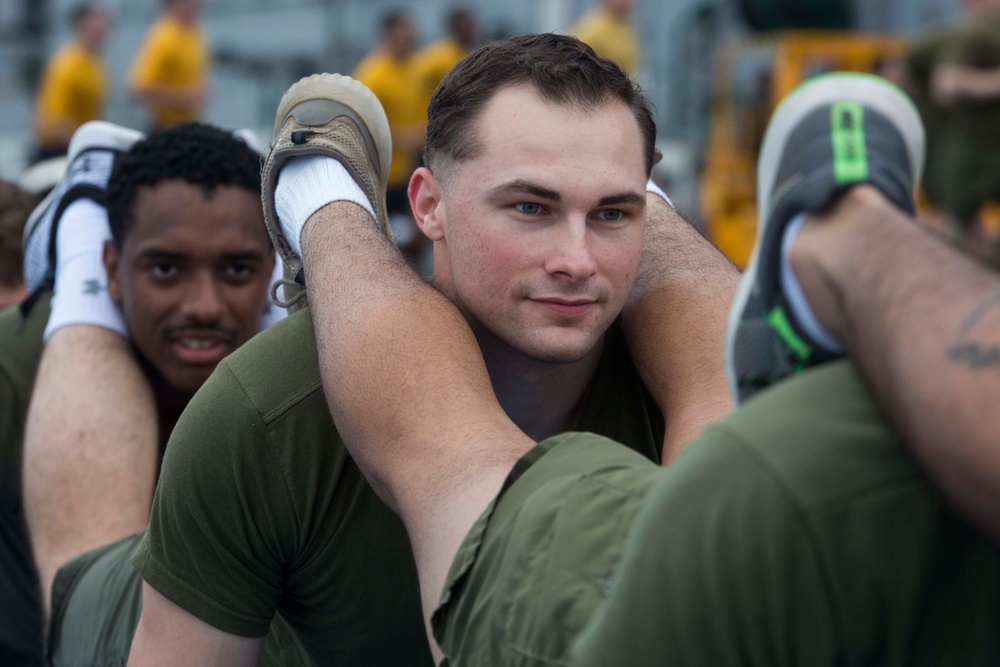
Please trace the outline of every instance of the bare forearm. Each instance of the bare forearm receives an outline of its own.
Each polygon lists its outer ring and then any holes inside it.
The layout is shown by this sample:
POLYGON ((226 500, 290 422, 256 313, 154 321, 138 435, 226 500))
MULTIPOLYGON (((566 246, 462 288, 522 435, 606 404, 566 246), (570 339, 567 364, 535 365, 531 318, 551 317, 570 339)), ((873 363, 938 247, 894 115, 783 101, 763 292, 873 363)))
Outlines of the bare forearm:
POLYGON ((1000 391, 1000 276, 920 229, 896 211, 874 217, 862 215, 844 246, 821 241, 813 247, 827 257, 823 279, 836 286, 837 302, 820 307, 843 315, 825 322, 839 337, 873 389, 878 401, 929 474, 960 509, 994 536, 1000 539, 1000 447, 1000 411, 996 410, 1000 391), (913 271, 913 265, 940 268, 933 272, 913 271))
POLYGON ((947 103, 952 101, 964 99, 975 100, 990 100, 1000 98, 1000 68, 984 69, 951 65, 944 65, 937 68, 933 75, 932 83, 935 94, 940 102, 947 103))
POLYGON ((250 638, 233 635, 217 629, 182 609, 160 594, 153 587, 143 583, 143 609, 131 648, 128 661, 129 667, 154 667, 180 665, 203 667, 234 667, 257 665, 263 643, 263 638, 250 638))
POLYGON ((24 487, 26 515, 46 608, 54 574, 66 561, 91 548, 140 531, 146 526, 153 490, 158 452, 156 415, 151 391, 125 339, 113 332, 93 326, 68 326, 53 333, 42 357, 28 413, 24 445, 24 487))
POLYGON ((649 215, 639 273, 623 315, 626 336, 631 354, 642 379, 664 413, 666 424, 663 459, 667 464, 706 426, 729 413, 733 406, 727 387, 723 363, 723 344, 728 310, 739 279, 739 273, 726 258, 675 212, 653 195, 648 200, 649 215))

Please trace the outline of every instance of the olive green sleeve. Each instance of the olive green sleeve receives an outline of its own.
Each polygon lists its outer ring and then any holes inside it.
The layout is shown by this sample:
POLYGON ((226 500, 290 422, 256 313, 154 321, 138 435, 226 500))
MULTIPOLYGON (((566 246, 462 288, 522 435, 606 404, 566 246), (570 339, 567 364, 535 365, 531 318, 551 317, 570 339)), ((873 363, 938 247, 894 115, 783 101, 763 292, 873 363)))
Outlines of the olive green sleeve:
POLYGON ((149 529, 132 561, 144 580, 171 601, 206 622, 226 632, 246 636, 264 636, 282 594, 285 564, 294 561, 294 534, 297 522, 285 469, 273 456, 269 433, 262 418, 224 361, 187 406, 169 441, 152 509, 149 529))

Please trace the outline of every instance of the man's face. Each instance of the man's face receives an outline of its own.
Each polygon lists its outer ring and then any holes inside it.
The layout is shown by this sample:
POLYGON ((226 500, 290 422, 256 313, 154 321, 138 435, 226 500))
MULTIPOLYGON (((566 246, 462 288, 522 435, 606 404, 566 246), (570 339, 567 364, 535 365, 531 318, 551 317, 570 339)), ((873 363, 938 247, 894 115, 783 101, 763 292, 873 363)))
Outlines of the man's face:
POLYGON ((78 32, 81 42, 89 49, 94 52, 100 52, 104 48, 111 25, 110 16, 100 9, 95 9, 87 14, 80 22, 78 28, 78 32))
POLYGON ((613 14, 622 18, 626 18, 630 17, 634 8, 634 0, 605 0, 604 5, 607 10, 613 14))
POLYGON ((640 127, 627 106, 617 101, 585 110, 546 102, 528 84, 501 89, 484 109, 474 128, 481 148, 476 158, 447 167, 439 183, 443 198, 422 226, 435 242, 435 284, 465 313, 480 337, 490 335, 533 359, 557 363, 576 362, 592 350, 621 310, 635 276, 641 252, 645 217, 645 164, 640 127))
POLYGON ((183 23, 188 24, 193 24, 197 21, 200 14, 201 6, 201 0, 173 0, 168 5, 176 18, 183 23))
POLYGON ((413 52, 416 42, 416 34, 415 29, 411 21, 406 18, 402 18, 389 27, 385 33, 385 39, 386 45, 389 51, 394 57, 402 59, 407 57, 413 52))
POLYGON ((122 308, 134 345, 170 386, 193 395, 221 360, 257 332, 274 261, 257 194, 237 186, 220 186, 208 196, 202 187, 179 180, 169 180, 152 187, 140 187, 133 203, 133 224, 126 234, 120 254, 109 242, 105 252, 111 296, 122 308))

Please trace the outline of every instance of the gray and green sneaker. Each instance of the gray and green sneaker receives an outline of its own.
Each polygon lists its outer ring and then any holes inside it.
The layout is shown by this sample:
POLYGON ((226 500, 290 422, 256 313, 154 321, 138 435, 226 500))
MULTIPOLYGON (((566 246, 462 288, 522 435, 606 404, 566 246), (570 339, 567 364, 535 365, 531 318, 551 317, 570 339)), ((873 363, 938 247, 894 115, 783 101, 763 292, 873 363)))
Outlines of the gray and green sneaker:
POLYGON ((725 352, 726 369, 732 396, 738 404, 781 378, 836 357, 818 347, 803 331, 789 307, 780 282, 782 240, 786 226, 797 214, 819 211, 833 203, 838 196, 854 185, 869 184, 879 189, 889 200, 912 215, 914 211, 913 193, 924 161, 924 131, 917 111, 904 92, 879 77, 851 72, 822 75, 803 83, 784 100, 774 112, 766 131, 758 164, 758 226, 757 243, 738 290, 728 319, 725 352))
POLYGON ((283 95, 276 113, 273 140, 262 162, 262 194, 265 222, 273 242, 290 274, 303 284, 301 259, 290 246, 281 227, 275 208, 274 195, 281 166, 294 156, 325 155, 341 162, 364 192, 377 215, 379 223, 391 239, 385 202, 385 194, 391 157, 391 138, 385 113, 377 97, 361 83, 347 76, 324 73, 305 77, 291 86, 283 95))

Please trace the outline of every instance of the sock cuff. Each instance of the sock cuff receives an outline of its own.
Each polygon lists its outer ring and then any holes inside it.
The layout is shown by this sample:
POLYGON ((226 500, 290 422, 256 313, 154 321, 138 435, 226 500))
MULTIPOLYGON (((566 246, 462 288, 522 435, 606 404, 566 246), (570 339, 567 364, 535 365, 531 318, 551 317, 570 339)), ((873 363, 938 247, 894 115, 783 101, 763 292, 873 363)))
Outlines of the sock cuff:
POLYGON ((57 260, 54 289, 50 315, 42 338, 47 341, 54 331, 65 326, 80 324, 99 326, 116 332, 127 338, 127 329, 119 307, 110 298, 107 276, 103 261, 104 243, 111 238, 106 209, 90 199, 81 199, 72 203, 64 213, 56 233, 56 246, 57 260))
POLYGON ((374 221, 377 217, 365 193, 342 164, 333 158, 319 155, 308 155, 289 159, 282 167, 274 194, 275 207, 282 231, 294 251, 301 256, 301 234, 309 218, 318 210, 329 203, 337 201, 348 201, 358 204, 370 214, 374 221))
POLYGON ((819 347, 828 353, 840 355, 845 352, 841 343, 821 325, 811 308, 800 284, 795 276, 790 263, 791 248, 807 219, 806 213, 800 213, 789 222, 784 231, 782 240, 780 276, 781 287, 789 305, 790 310, 808 338, 819 347))

